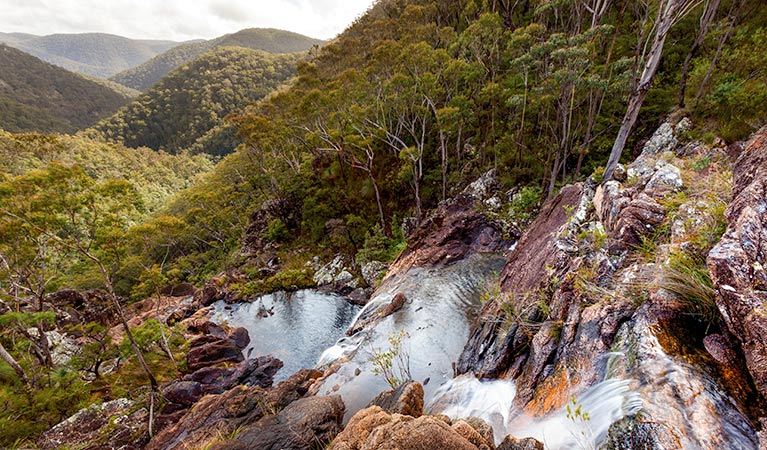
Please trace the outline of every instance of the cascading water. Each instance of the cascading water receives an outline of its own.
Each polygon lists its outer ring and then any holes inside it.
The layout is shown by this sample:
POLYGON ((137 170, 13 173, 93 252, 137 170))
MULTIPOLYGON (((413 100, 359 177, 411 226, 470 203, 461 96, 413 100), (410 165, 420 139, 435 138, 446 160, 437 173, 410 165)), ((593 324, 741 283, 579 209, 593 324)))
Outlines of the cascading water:
POLYGON ((572 450, 595 448, 606 436, 610 425, 626 416, 636 414, 642 406, 642 400, 630 388, 631 380, 605 380, 574 397, 574 401, 565 407, 543 417, 532 417, 514 410, 513 403, 516 391, 513 380, 480 381, 471 375, 464 375, 448 381, 437 390, 427 409, 431 414, 444 414, 454 419, 473 417, 481 418, 493 426, 497 444, 509 433, 518 438, 531 437, 543 442, 547 450, 572 450))
POLYGON ((400 352, 408 356, 411 377, 424 385, 425 398, 429 399, 438 386, 453 377, 453 365, 459 356, 468 338, 471 323, 477 316, 481 307, 480 297, 489 275, 501 270, 505 261, 499 254, 475 255, 447 266, 436 268, 412 268, 405 273, 390 276, 379 289, 376 295, 357 317, 354 327, 376 317, 383 305, 387 305, 397 293, 405 294, 407 301, 403 308, 363 329, 353 336, 344 338, 323 353, 320 366, 324 366, 345 356, 335 373, 328 376, 318 392, 322 395, 339 393, 347 406, 346 419, 367 405, 375 395, 390 388, 384 379, 374 373, 375 367, 371 360, 375 353, 387 351, 391 348, 389 338, 404 330, 407 334, 401 345, 400 352))
POLYGON ((345 331, 360 308, 350 303, 342 297, 330 294, 325 294, 310 290, 306 290, 293 293, 280 292, 263 296, 250 303, 242 303, 230 305, 220 301, 214 304, 214 312, 210 320, 220 323, 225 322, 232 326, 246 328, 252 340, 243 353, 252 357, 271 355, 281 360, 285 366, 275 375, 275 382, 282 381, 302 368, 312 367, 323 350, 334 343, 345 331))

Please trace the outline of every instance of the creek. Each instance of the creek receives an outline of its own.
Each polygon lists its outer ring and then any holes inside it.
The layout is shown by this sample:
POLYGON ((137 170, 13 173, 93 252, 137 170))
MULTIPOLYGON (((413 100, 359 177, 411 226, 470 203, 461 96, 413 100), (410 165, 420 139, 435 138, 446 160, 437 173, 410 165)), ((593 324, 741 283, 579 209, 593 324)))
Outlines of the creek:
POLYGON ((282 381, 300 369, 313 367, 324 350, 335 343, 352 322, 360 307, 350 303, 343 297, 337 295, 321 293, 313 290, 304 290, 291 293, 280 292, 262 296, 250 303, 227 304, 223 300, 213 304, 214 310, 211 320, 217 323, 225 322, 231 326, 246 328, 252 341, 244 351, 245 356, 254 357, 271 355, 281 360, 285 366, 275 375, 275 383, 282 381))

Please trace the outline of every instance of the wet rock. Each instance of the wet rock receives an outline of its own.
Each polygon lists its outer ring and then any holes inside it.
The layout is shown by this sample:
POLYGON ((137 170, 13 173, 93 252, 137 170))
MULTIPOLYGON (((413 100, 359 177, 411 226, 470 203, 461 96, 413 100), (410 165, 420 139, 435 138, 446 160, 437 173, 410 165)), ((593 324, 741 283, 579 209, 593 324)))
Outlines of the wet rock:
POLYGON ((419 417, 424 414, 424 393, 423 386, 419 383, 414 381, 410 381, 393 390, 381 393, 372 400, 368 406, 379 406, 387 412, 391 414, 397 413, 414 417, 419 417))
POLYGON ((767 272, 765 268, 767 264, 767 126, 755 134, 742 152, 734 166, 734 198, 726 211, 728 227, 720 242, 709 252, 708 265, 717 293, 716 303, 730 331, 740 342, 744 352, 749 370, 762 394, 767 396, 767 272))
POLYGON ((209 306, 215 302, 225 297, 225 293, 219 289, 215 280, 210 280, 212 281, 207 282, 203 288, 195 293, 194 298, 195 302, 199 304, 204 307, 209 306))
MULTIPOLYGON (((544 445, 540 442, 532 438, 518 439, 508 434, 497 448, 497 450, 544 450, 544 445)), ((626 447, 628 448, 635 449, 635 447, 626 447)))
POLYGON ((274 376, 283 366, 283 362, 278 359, 271 356, 263 356, 256 359, 249 359, 242 362, 235 368, 230 378, 232 384, 240 384, 248 386, 258 386, 264 388, 271 387, 274 380, 274 376))
POLYGON ((37 443, 40 449, 50 450, 62 448, 75 448, 91 450, 123 449, 128 450, 140 450, 148 439, 147 426, 148 412, 144 409, 133 410, 135 405, 132 401, 125 399, 119 399, 89 407, 80 411, 42 434, 37 443))
POLYGON ((244 350, 248 346, 251 341, 247 329, 240 327, 238 327, 229 332, 227 338, 233 342, 239 349, 244 350))
POLYGON ((627 418, 612 425, 609 430, 608 435, 599 447, 599 450, 623 450, 627 449, 636 450, 668 450, 680 448, 680 444, 671 431, 662 424, 654 421, 640 421, 633 418, 627 418))
POLYGON ((341 424, 345 410, 344 404, 340 396, 330 396, 326 397, 309 397, 293 402, 278 414, 264 417, 254 425, 239 433, 233 440, 212 446, 212 450, 280 449, 287 450, 312 449, 329 442, 336 436, 341 429, 341 424))
POLYGON ((193 347, 192 347, 187 355, 187 366, 190 370, 194 371, 201 368, 225 362, 239 362, 244 360, 241 350, 232 342, 228 340, 216 340, 216 341, 193 347))
POLYGON ((163 395, 169 402, 183 406, 190 406, 197 402, 204 394, 202 386, 200 383, 192 381, 176 381, 163 388, 162 393, 163 395))
POLYGON ((382 317, 386 317, 401 309, 407 301, 407 299, 405 295, 401 293, 397 293, 385 308, 380 313, 382 317))
MULTIPOLYGON (((567 260, 567 254, 557 246, 557 236, 568 223, 569 217, 567 210, 580 204, 582 197, 582 185, 564 187, 561 192, 542 207, 538 216, 517 244, 501 274, 501 289, 507 293, 507 298, 515 298, 515 308, 525 319, 536 316, 538 300, 532 298, 529 294, 543 287, 552 269, 562 266, 567 260)), ((473 372, 483 377, 496 377, 511 366, 513 362, 513 355, 517 355, 530 344, 530 336, 513 322, 505 334, 499 332, 498 321, 480 320, 474 328, 457 364, 458 373, 473 372)), ((502 298, 497 301, 487 302, 479 317, 497 317, 503 314, 501 308, 502 298)))
POLYGON ((721 364, 731 364, 735 363, 737 359, 737 355, 732 342, 728 338, 721 334, 711 334, 704 338, 703 343, 706 350, 715 360, 721 364))
POLYGON ((420 450, 477 450, 476 446, 472 444, 446 423, 438 418, 427 416, 422 416, 418 418, 396 414, 392 415, 387 413, 377 406, 373 406, 360 411, 352 417, 344 431, 338 436, 331 446, 332 450, 393 450, 397 449, 420 450))

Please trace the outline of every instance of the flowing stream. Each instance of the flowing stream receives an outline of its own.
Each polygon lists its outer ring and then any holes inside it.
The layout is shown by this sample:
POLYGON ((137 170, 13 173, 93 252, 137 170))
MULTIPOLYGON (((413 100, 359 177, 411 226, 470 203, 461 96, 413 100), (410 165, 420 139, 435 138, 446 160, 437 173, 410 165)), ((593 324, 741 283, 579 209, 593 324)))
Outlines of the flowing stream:
MULTIPOLYGON (((380 392, 391 389, 382 376, 376 374, 373 356, 393 349, 390 339, 402 332, 406 333, 399 346, 399 355, 409 360, 410 376, 424 385, 425 399, 429 399, 440 385, 453 377, 453 365, 457 360, 467 341, 472 320, 476 318, 482 306, 480 299, 489 277, 501 269, 505 261, 500 255, 475 255, 447 266, 435 268, 413 268, 402 274, 390 276, 378 290, 376 295, 355 318, 355 322, 362 323, 371 318, 378 320, 374 326, 366 327, 351 337, 344 337, 334 346, 325 351, 320 361, 320 367, 345 356, 338 370, 326 379, 320 391, 322 395, 337 393, 342 396, 347 407, 346 420, 369 403, 380 392), (401 309, 384 318, 375 318, 397 293, 405 294, 407 301, 401 309)), ((395 369, 395 377, 403 378, 395 369)))
POLYGON ((253 357, 271 355, 281 360, 285 366, 275 375, 275 383, 284 380, 300 369, 314 366, 323 350, 334 344, 352 322, 360 307, 350 303, 344 298, 336 295, 320 293, 312 290, 305 290, 292 293, 279 292, 260 297, 251 303, 228 304, 222 301, 214 303, 214 312, 210 320, 219 323, 225 322, 234 327, 242 327, 247 328, 251 341, 244 353, 253 357))

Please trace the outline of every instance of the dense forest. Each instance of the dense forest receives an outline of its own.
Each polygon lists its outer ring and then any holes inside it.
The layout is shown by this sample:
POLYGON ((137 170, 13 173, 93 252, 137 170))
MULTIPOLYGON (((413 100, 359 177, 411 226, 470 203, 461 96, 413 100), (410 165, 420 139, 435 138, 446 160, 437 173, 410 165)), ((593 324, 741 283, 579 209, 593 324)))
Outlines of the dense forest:
POLYGON ((142 146, 164 150, 174 153, 198 144, 199 150, 212 154, 225 154, 231 152, 235 146, 233 133, 227 129, 212 130, 222 124, 225 117, 264 97, 294 74, 296 65, 303 56, 299 54, 276 55, 240 47, 218 47, 172 72, 147 92, 122 109, 112 117, 104 120, 95 126, 93 132, 109 141, 120 142, 130 147, 142 146))
POLYGON ((19 49, 50 63, 74 72, 102 78, 106 78, 136 66, 180 44, 172 41, 146 40, 137 40, 101 33, 65 34, 56 34, 44 36, 37 36, 19 33, 0 33, 0 42, 19 49))
MULTIPOLYGON (((620 161, 629 161, 665 117, 689 117, 696 126, 685 132, 684 139, 740 141, 767 122, 767 78, 763 58, 767 4, 757 0, 570 0, 380 0, 335 40, 310 54, 278 55, 238 47, 181 46, 114 80, 138 89, 153 88, 80 137, 0 134, 0 317, 0 350, 18 362, 0 364, 0 399, 15 415, 0 415, 0 429, 14 429, 0 439, 0 446, 19 445, 87 404, 124 395, 146 398, 145 375, 152 388, 179 375, 168 362, 183 344, 172 329, 169 347, 162 325, 150 321, 120 342, 112 342, 103 325, 93 324, 74 330, 90 344, 82 355, 61 368, 52 362, 42 331, 56 320, 41 306, 46 295, 61 288, 102 289, 104 304, 118 305, 158 294, 163 286, 185 282, 200 285, 223 271, 238 276, 248 294, 310 285, 304 266, 313 257, 343 254, 356 261, 391 260, 404 245, 403 222, 420 223, 432 209, 490 169, 496 169, 512 207, 499 214, 521 228, 538 205, 565 184, 590 177, 598 181, 620 161), (115 356, 126 360, 124 368, 102 375, 99 365, 115 356), (225 156, 210 170, 210 160, 182 152, 187 149, 225 156), (260 270, 266 257, 280 262, 281 273, 260 270)), ((35 127, 66 132, 81 124, 41 113, 43 106, 2 114, 15 101, 0 97, 0 124, 9 131, 26 130, 23 118, 49 121, 35 127)), ((76 117, 104 117, 89 100, 96 87, 71 88, 78 101, 67 107, 76 117)), ((0 61, 0 94, 6 95, 14 82, 4 75, 9 62, 0 61)), ((14 87, 13 92, 64 95, 31 83, 28 90, 14 87)), ((0 46, 0 58, 17 52, 0 46)))
POLYGON ((129 97, 110 88, 44 62, 19 50, 0 44, 0 127, 11 132, 34 131, 69 133, 89 126, 114 112, 129 101, 129 97))
POLYGON ((136 67, 124 71, 110 78, 121 84, 135 89, 144 91, 150 88, 163 77, 175 69, 192 61, 203 54, 217 47, 240 47, 264 51, 270 53, 294 53, 306 51, 317 45, 322 45, 322 41, 286 31, 271 29, 248 29, 207 41, 187 43, 171 49, 136 67))

